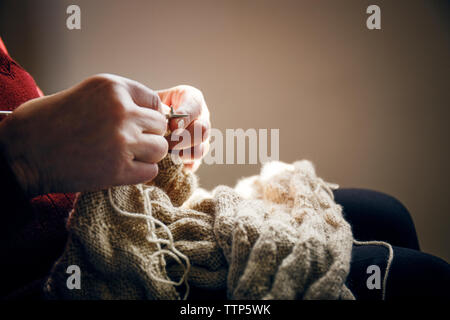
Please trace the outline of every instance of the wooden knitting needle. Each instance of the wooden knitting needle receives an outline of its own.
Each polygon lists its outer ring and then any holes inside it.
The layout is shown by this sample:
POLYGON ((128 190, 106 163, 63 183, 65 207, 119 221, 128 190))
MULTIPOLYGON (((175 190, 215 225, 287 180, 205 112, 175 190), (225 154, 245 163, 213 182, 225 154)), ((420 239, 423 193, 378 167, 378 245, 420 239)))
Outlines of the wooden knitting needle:
POLYGON ((8 115, 12 113, 12 111, 0 111, 0 115, 8 115))

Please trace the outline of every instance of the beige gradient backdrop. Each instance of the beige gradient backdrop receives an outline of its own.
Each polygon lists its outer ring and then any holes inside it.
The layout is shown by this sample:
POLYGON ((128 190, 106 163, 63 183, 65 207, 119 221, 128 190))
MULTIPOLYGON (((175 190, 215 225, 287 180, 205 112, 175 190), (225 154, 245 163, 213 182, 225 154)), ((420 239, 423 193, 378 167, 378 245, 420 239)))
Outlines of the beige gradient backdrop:
MULTIPOLYGON (((213 126, 217 128, 280 128, 280 159, 289 162, 303 158, 313 160, 321 177, 345 187, 358 187, 379 190, 393 195, 402 201, 412 213, 423 250, 450 261, 449 211, 449 107, 450 54, 449 18, 443 11, 449 7, 443 2, 427 1, 174 1, 3 1, 0 23, 1 33, 12 53, 33 75, 46 94, 59 91, 95 73, 108 72, 130 77, 156 89, 184 83, 194 85, 203 91, 211 111, 213 126), (65 26, 65 8, 72 3, 80 4, 82 12, 82 31, 68 31, 65 26), (365 26, 365 10, 369 4, 379 4, 382 10, 382 31, 368 31, 365 26)), ((258 172, 260 166, 244 165, 202 166, 199 172, 202 185, 208 189, 218 184, 233 185, 238 178, 258 172)))

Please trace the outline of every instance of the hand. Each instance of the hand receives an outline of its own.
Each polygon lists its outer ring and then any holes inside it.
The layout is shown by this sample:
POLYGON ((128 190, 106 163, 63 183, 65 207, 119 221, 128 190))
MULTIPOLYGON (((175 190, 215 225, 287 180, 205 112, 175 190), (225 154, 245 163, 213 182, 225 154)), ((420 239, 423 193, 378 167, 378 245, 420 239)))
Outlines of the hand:
POLYGON ((172 133, 168 138, 169 146, 169 150, 177 151, 184 163, 184 167, 196 171, 201 162, 201 158, 208 152, 209 146, 209 132, 211 127, 209 111, 201 91, 193 87, 185 85, 181 85, 169 89, 157 91, 157 92, 163 103, 169 106, 173 106, 176 113, 182 113, 190 115, 185 118, 171 119, 169 123, 169 127, 172 133))
POLYGON ((22 105, 0 123, 0 146, 19 182, 29 196, 54 192, 66 192, 96 190, 116 185, 134 184, 152 180, 158 173, 157 162, 164 158, 168 151, 168 143, 163 136, 167 128, 167 121, 161 110, 162 106, 159 96, 153 91, 138 82, 112 75, 96 75, 71 88, 56 94, 28 101, 22 105))

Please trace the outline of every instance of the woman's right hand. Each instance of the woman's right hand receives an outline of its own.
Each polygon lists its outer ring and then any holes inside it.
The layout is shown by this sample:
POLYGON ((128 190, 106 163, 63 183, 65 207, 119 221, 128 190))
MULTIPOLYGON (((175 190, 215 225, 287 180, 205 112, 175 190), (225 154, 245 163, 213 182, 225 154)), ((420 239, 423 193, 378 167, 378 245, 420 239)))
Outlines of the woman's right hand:
POLYGON ((152 180, 158 173, 157 162, 164 158, 168 151, 168 142, 163 136, 167 128, 167 121, 163 113, 163 105, 157 93, 137 82, 116 75, 103 74, 94 76, 71 88, 56 94, 31 100, 18 107, 15 111, 0 123, 0 147, 23 189, 30 196, 55 192, 71 192, 97 190, 115 185, 134 184, 152 180))

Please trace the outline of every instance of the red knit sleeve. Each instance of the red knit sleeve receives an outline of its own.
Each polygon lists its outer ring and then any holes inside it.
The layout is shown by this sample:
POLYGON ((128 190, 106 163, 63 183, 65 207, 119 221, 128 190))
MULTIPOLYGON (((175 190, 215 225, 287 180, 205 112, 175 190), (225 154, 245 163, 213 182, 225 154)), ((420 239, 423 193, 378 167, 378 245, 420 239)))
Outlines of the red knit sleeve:
MULTIPOLYGON (((55 194, 43 195, 30 200, 26 197, 11 170, 2 150, 0 150, 0 216, 1 220, 0 229, 0 297, 4 296, 34 280, 45 276, 55 260, 62 252, 66 239, 65 220, 72 209, 75 196, 74 194, 55 194)), ((9 56, 4 44, 0 38, 0 110, 13 110, 28 100, 42 96, 42 94, 31 75, 9 56)))

